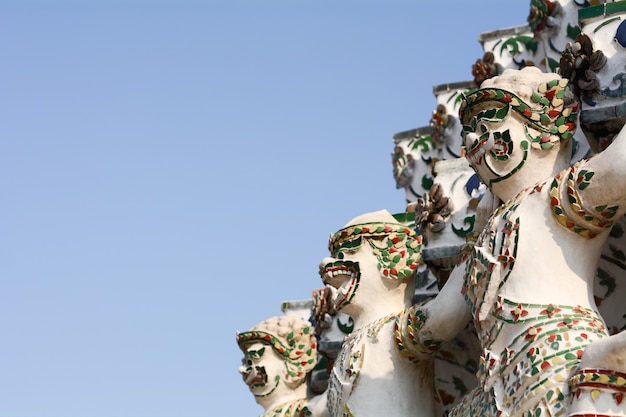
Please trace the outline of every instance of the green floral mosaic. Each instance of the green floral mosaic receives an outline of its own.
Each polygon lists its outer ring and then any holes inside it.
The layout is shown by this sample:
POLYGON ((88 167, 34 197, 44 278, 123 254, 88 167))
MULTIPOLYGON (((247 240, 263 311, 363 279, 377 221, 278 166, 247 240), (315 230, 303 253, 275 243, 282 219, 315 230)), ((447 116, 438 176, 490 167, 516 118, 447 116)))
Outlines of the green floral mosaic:
POLYGON ((335 257, 339 251, 355 251, 359 249, 362 243, 362 239, 366 238, 373 250, 378 260, 378 268, 383 276, 392 279, 403 279, 414 275, 421 261, 422 236, 417 235, 415 231, 400 224, 374 222, 354 225, 342 229, 332 236, 329 242, 329 251, 335 257))
POLYGON ((488 88, 480 89, 464 97, 461 107, 459 111, 465 134, 476 131, 477 120, 484 119, 503 120, 511 110, 517 113, 526 121, 527 125, 540 132, 536 137, 526 132, 534 148, 549 149, 560 140, 568 140, 572 138, 576 128, 578 109, 577 101, 568 106, 564 107, 565 88, 569 85, 567 79, 556 79, 540 85, 531 97, 532 105, 525 102, 516 95, 508 91, 495 88, 488 88), (492 109, 493 116, 482 112, 475 116, 471 115, 473 110, 477 105, 494 101, 505 106, 500 109, 492 109))

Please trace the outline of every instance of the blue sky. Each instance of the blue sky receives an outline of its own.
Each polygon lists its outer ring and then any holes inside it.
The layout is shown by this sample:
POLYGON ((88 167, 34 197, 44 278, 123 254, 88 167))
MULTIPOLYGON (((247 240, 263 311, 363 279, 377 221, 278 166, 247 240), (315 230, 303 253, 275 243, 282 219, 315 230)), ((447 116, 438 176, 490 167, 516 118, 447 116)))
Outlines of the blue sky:
POLYGON ((385 208, 394 213, 404 209, 404 192, 395 188, 391 164, 392 134, 427 124, 435 104, 432 86, 471 79, 471 64, 482 55, 478 33, 525 24, 530 2, 489 0, 436 2, 328 0, 202 1, 198 0, 0 1, 0 145, 1 226, 0 235, 0 331, 0 416, 17 417, 255 416, 262 412, 237 372, 241 357, 234 334, 280 312, 281 301, 305 299, 321 285, 316 266, 325 255, 328 236, 358 214, 385 208))

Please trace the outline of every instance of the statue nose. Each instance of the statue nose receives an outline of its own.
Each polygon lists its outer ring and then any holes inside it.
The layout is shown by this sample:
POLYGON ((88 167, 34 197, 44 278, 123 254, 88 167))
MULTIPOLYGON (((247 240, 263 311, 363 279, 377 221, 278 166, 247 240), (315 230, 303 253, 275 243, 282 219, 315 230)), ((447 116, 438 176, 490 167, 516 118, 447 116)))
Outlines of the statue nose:
POLYGON ((320 262, 319 267, 321 273, 326 265, 335 261, 335 259, 330 257, 326 257, 320 262))
POLYGON ((319 274, 325 284, 328 284, 328 279, 329 281, 330 276, 326 276, 325 271, 325 270, 327 266, 335 261, 335 259, 330 257, 326 257, 320 262, 319 267, 319 274))

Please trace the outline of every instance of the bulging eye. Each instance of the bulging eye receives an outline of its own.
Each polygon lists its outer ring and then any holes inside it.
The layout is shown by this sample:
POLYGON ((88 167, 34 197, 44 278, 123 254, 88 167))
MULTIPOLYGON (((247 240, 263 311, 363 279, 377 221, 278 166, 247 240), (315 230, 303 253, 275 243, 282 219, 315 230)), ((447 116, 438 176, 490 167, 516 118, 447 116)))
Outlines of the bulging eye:
POLYGON ((477 128, 478 131, 483 134, 487 132, 489 130, 487 125, 484 123, 478 123, 477 128))
POLYGON ((337 255, 337 259, 342 260, 344 259, 344 254, 343 252, 339 252, 337 255))

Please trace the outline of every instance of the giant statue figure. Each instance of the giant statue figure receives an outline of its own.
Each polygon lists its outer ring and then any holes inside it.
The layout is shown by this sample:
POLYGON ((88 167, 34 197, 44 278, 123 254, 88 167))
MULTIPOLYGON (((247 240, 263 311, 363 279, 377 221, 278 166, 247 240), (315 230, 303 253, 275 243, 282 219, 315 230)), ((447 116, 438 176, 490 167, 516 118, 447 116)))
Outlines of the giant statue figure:
POLYGON ((455 269, 439 295, 430 303, 412 308, 413 321, 400 331, 414 346, 431 348, 452 336, 473 318, 482 350, 479 373, 480 385, 452 410, 450 416, 532 416, 565 415, 587 397, 579 393, 588 388, 596 391, 595 397, 614 398, 611 407, 622 407, 619 382, 626 358, 620 335, 610 338, 594 302, 592 289, 598 258, 614 220, 626 211, 626 133, 622 132, 610 148, 590 160, 569 166, 571 154, 569 143, 576 125, 578 105, 567 93, 567 80, 531 67, 520 70, 507 70, 500 76, 485 81, 480 89, 465 97, 460 111, 468 159, 481 179, 504 203, 492 214, 468 258, 455 269), (579 367, 586 348, 595 343, 595 347, 579 367), (614 360, 599 360, 607 355, 592 352, 611 352, 614 360), (570 380, 575 386, 576 395, 570 395, 570 380))
POLYGON ((262 417, 299 417, 308 401, 306 376, 315 367, 317 354, 315 333, 310 323, 296 316, 287 316, 273 317, 258 324, 248 331, 237 334, 237 341, 244 354, 243 364, 240 368, 240 372, 258 404, 262 406, 265 411, 262 417))
POLYGON ((435 412, 433 385, 432 360, 427 360, 416 364, 412 354, 403 343, 396 330, 398 321, 402 318, 406 308, 411 305, 414 291, 414 277, 421 260, 421 236, 397 221, 386 210, 358 216, 331 237, 329 247, 332 257, 324 259, 320 265, 320 275, 332 294, 331 301, 339 312, 348 314, 354 320, 354 330, 345 339, 331 372, 326 401, 331 417, 398 416, 433 416, 435 412))

